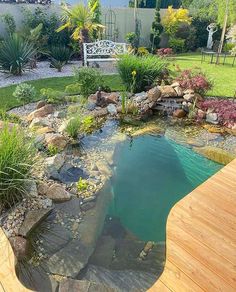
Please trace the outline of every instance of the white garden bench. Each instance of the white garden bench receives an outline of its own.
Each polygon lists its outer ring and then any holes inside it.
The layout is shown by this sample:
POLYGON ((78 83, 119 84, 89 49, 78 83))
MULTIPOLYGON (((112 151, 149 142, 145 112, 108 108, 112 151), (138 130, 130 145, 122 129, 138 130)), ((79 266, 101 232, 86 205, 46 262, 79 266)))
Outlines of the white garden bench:
POLYGON ((127 44, 125 43, 118 43, 108 40, 101 40, 91 43, 85 43, 83 44, 84 54, 84 65, 88 67, 88 62, 97 62, 112 61, 116 61, 118 58, 118 56, 127 53, 127 44))

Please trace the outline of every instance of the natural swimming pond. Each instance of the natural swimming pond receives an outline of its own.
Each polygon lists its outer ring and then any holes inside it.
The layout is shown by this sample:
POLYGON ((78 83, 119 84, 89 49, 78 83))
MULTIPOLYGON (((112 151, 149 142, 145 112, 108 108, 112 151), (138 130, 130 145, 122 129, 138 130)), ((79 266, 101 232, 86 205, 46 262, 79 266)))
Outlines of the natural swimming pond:
POLYGON ((114 175, 112 179, 112 185, 113 199, 108 212, 109 216, 118 218, 124 227, 135 235, 140 239, 146 241, 161 241, 165 240, 165 232, 167 216, 174 204, 219 170, 222 166, 199 155, 190 148, 179 144, 162 136, 157 136, 145 135, 131 140, 127 140, 117 147, 115 154, 115 158, 116 166, 114 170, 114 175))

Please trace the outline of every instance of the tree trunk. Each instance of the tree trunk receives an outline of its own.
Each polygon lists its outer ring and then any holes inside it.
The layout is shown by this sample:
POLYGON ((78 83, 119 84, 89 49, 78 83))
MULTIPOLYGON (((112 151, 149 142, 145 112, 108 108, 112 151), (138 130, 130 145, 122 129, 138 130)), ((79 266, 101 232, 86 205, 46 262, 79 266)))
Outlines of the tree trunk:
POLYGON ((83 44, 85 43, 89 43, 90 41, 89 30, 85 28, 83 29, 81 29, 80 34, 80 49, 82 61, 83 66, 85 65, 84 62, 84 55, 83 44))

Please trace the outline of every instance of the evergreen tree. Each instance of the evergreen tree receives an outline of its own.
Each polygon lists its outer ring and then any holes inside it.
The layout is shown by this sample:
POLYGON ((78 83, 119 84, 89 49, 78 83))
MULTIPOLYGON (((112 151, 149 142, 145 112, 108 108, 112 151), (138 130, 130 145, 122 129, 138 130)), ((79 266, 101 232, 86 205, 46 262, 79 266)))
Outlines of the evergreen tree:
POLYGON ((161 23, 160 10, 160 0, 157 0, 156 7, 154 22, 152 24, 150 38, 152 48, 152 52, 154 52, 154 50, 158 48, 159 44, 161 39, 160 36, 163 31, 163 27, 161 23))

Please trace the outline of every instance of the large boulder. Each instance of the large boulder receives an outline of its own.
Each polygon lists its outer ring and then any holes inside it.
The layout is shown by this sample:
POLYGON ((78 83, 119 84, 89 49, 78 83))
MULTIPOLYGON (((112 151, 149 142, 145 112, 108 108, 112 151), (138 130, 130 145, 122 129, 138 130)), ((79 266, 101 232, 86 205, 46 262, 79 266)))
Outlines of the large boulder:
POLYGON ((49 208, 47 209, 31 210, 27 212, 24 220, 19 230, 19 235, 23 236, 24 237, 28 237, 31 232, 46 218, 51 211, 53 209, 49 208))
POLYGON ((50 121, 46 118, 34 118, 30 124, 29 127, 31 129, 37 127, 50 127, 51 125, 50 121))
POLYGON ((27 119, 30 123, 33 119, 38 118, 42 118, 47 116, 52 113, 53 113, 54 110, 52 105, 50 104, 48 104, 44 106, 38 109, 37 109, 29 114, 27 118, 27 119))
POLYGON ((55 183, 48 188, 48 189, 46 193, 46 196, 55 202, 62 202, 67 201, 71 199, 71 194, 65 190, 65 189, 62 185, 55 183))
POLYGON ((161 90, 157 87, 155 87, 151 89, 148 91, 148 98, 151 102, 155 102, 158 101, 161 96, 161 90))
POLYGON ((98 292, 117 292, 117 290, 108 286, 106 286, 101 283, 94 283, 86 280, 82 280, 66 279, 60 283, 59 290, 59 292, 69 292, 67 291, 74 292, 98 292))
POLYGON ((185 117, 187 113, 185 113, 187 112, 182 109, 176 109, 173 113, 173 117, 180 118, 181 118, 185 117))
POLYGON ((66 137, 60 134, 56 133, 49 133, 45 135, 45 141, 47 146, 51 146, 55 147, 59 150, 63 150, 67 145, 68 142, 66 137))
POLYGON ((56 172, 58 172, 60 170, 64 163, 65 162, 65 158, 63 154, 56 154, 55 156, 49 157, 45 159, 45 170, 48 177, 49 177, 56 172))
POLYGON ((168 85, 164 85, 166 86, 160 86, 158 87, 161 92, 161 98, 177 97, 177 94, 173 87, 168 85))
POLYGON ((232 160, 236 158, 236 156, 222 149, 216 147, 210 146, 204 146, 206 147, 196 148, 195 147, 195 151, 199 153, 209 159, 221 164, 223 164, 225 165, 232 161, 232 160))

